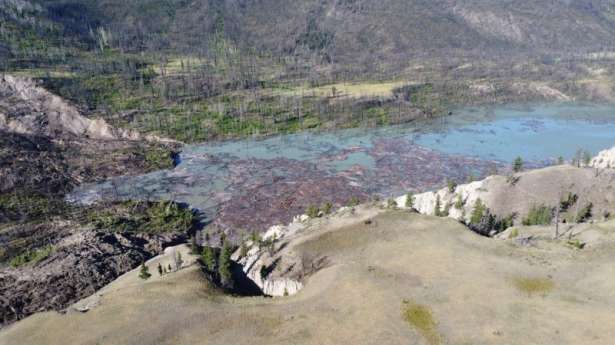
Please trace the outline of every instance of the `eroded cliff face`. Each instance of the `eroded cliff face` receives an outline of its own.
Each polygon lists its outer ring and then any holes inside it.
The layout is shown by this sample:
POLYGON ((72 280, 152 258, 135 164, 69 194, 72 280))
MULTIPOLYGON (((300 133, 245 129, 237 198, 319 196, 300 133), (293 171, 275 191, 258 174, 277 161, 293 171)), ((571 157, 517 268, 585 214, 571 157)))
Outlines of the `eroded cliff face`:
MULTIPOLYGON (((447 187, 436 191, 427 192, 414 195, 411 207, 422 214, 431 215, 435 215, 435 207, 439 196, 440 199, 440 211, 444 211, 448 207, 448 217, 463 221, 469 221, 472 207, 478 199, 484 200, 488 194, 488 190, 485 187, 493 177, 489 177, 484 180, 477 181, 467 184, 459 185, 451 192, 447 187)), ((398 206, 406 208, 407 194, 395 199, 398 206)))
POLYGON ((273 296, 286 296, 293 295, 303 288, 304 268, 306 258, 300 257, 294 251, 285 250, 289 239, 295 234, 306 228, 306 224, 309 220, 307 216, 303 215, 295 218, 293 222, 285 226, 279 225, 273 226, 261 237, 260 241, 247 241, 242 245, 248 248, 247 254, 243 256, 241 247, 233 254, 232 259, 241 265, 246 276, 258 286, 264 295, 273 296))
POLYGON ((138 131, 116 128, 112 127, 102 119, 90 119, 82 115, 79 109, 60 97, 51 93, 43 88, 38 86, 34 80, 28 78, 4 75, 0 79, 0 130, 21 134, 44 136, 55 138, 63 136, 68 136, 101 140, 132 140, 169 141, 152 135, 141 135, 138 131))

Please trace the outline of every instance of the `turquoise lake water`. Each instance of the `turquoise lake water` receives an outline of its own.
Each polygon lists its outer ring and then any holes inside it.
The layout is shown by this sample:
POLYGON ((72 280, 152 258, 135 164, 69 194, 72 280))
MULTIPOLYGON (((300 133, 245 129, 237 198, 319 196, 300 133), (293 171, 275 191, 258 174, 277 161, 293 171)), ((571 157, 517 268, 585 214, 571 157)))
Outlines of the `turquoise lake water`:
MULTIPOLYGON (((603 149, 615 146, 615 105, 551 104, 528 106, 501 106, 493 108, 470 108, 454 111, 452 116, 387 127, 292 134, 260 139, 251 139, 186 146, 180 156, 180 162, 176 168, 135 177, 121 177, 96 185, 82 186, 70 196, 70 200, 88 203, 103 198, 136 198, 171 199, 187 203, 196 208, 207 211, 208 217, 215 218, 218 211, 226 209, 227 217, 254 209, 291 195, 298 195, 295 208, 288 208, 288 214, 300 212, 302 207, 301 200, 317 203, 337 197, 341 202, 352 193, 391 195, 400 194, 407 190, 422 191, 440 186, 449 178, 464 181, 468 176, 481 177, 494 168, 504 169, 515 157, 520 156, 530 165, 541 166, 553 162, 560 156, 570 159, 578 149, 587 150, 594 154, 603 149), (329 183, 325 189, 321 181, 329 183)), ((287 220, 276 214, 270 222, 287 220)), ((259 214, 267 213, 269 209, 259 209, 259 214)))
MULTIPOLYGON (((409 140, 424 147, 451 154, 477 157, 483 159, 509 162, 518 156, 530 161, 542 161, 559 157, 570 158, 579 148, 595 153, 603 149, 615 146, 615 106, 602 105, 558 104, 517 107, 505 106, 490 109, 480 108, 462 109, 447 118, 382 128, 341 130, 333 132, 292 134, 259 140, 247 140, 191 146, 184 149, 184 155, 189 156, 200 153, 217 154, 229 154, 242 159, 253 158, 266 159, 285 158, 301 160, 318 159, 322 154, 338 152, 346 148, 361 147, 371 147, 373 140, 381 138, 409 140)), ((342 170, 354 164, 375 164, 368 155, 358 153, 350 156, 345 160, 336 162, 342 170)))

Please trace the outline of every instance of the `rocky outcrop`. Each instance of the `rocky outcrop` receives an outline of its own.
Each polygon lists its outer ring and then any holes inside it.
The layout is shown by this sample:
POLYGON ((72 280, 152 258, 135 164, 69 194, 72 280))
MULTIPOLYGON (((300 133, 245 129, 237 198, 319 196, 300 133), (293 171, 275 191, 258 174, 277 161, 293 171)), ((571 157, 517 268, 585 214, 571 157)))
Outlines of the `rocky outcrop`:
POLYGON ((177 235, 145 235, 82 231, 73 230, 73 235, 64 238, 59 242, 53 245, 51 254, 40 262, 20 268, 5 267, 0 269, 0 325, 5 325, 37 312, 49 310, 63 310, 73 303, 92 294, 124 273, 130 271, 146 260, 162 252, 163 248, 181 240, 177 235))
POLYGON ((594 168, 605 169, 611 169, 615 168, 615 147, 599 152, 597 156, 592 159, 589 165, 594 168))
MULTIPOLYGON (((464 221, 468 221, 472 208, 478 198, 484 199, 488 191, 483 187, 488 184, 491 177, 488 177, 487 179, 457 186, 452 192, 447 187, 434 192, 427 192, 414 195, 413 198, 412 208, 423 214, 431 215, 435 215, 435 207, 439 196, 440 200, 440 211, 448 210, 448 217, 464 221)), ((397 205, 404 207, 406 204, 407 195, 396 198, 397 205)))
MULTIPOLYGON (((569 193, 577 196, 578 200, 568 212, 572 215, 580 209, 591 204, 593 217, 600 218, 615 211, 615 192, 611 187, 615 177, 615 170, 606 170, 597 174, 595 169, 574 167, 569 165, 562 165, 524 172, 508 176, 490 176, 483 180, 457 186, 452 190, 444 188, 434 192, 427 192, 414 195, 413 199, 412 208, 420 213, 428 215, 436 215, 436 200, 440 200, 439 214, 445 216, 469 223, 472 212, 478 199, 489 209, 490 214, 500 219, 512 217, 514 224, 520 223, 532 207, 542 205, 555 208, 569 193)), ((404 208, 406 204, 406 196, 402 196, 395 199, 398 206, 404 208)))
POLYGON ((243 244, 248 248, 246 255, 242 256, 242 248, 238 249, 231 258, 241 265, 244 272, 249 279, 260 288, 263 294, 269 296, 287 296, 297 294, 303 287, 303 280, 310 274, 309 269, 319 264, 317 258, 310 258, 299 255, 286 247, 294 235, 305 229, 309 219, 306 215, 296 216, 293 222, 285 226, 280 225, 272 226, 257 242, 249 241, 243 244))
POLYGON ((137 140, 166 141, 155 136, 144 136, 136 131, 112 127, 102 119, 91 119, 84 117, 78 109, 63 99, 38 86, 32 79, 7 75, 3 75, 0 79, 0 130, 22 134, 45 136, 55 138, 68 135, 80 138, 88 138, 102 140, 137 140))

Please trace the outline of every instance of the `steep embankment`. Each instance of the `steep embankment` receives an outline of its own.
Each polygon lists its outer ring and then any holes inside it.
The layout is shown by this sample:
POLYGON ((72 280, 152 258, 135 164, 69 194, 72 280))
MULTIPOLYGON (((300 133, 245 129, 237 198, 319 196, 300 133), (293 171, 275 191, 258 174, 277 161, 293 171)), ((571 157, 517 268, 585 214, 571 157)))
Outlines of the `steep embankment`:
POLYGON ((0 79, 0 130, 19 134, 57 138, 67 136, 74 138, 108 140, 132 140, 169 141, 150 135, 144 136, 133 130, 115 128, 106 123, 103 119, 90 119, 84 116, 76 107, 59 97, 38 86, 34 80, 27 78, 17 77, 9 75, 3 75, 0 79))
MULTIPOLYGON (((397 198, 393 204, 388 201, 383 202, 380 206, 415 210, 422 214, 453 218, 469 225, 471 229, 481 234, 492 236, 514 225, 519 226, 524 223, 530 212, 544 205, 548 219, 542 221, 552 224, 560 207, 559 223, 575 223, 593 220, 602 221, 615 213, 615 192, 612 187, 615 183, 615 170, 562 165, 519 173, 509 176, 491 176, 483 180, 430 192, 413 195, 411 205, 406 203, 407 195, 397 198), (479 204, 484 207, 478 216, 476 210, 479 204), (436 212, 436 204, 440 205, 436 212), (569 203, 562 207, 563 202, 569 203), (507 223, 501 220, 507 219, 507 223)), ((288 225, 273 226, 256 241, 248 241, 234 255, 234 259, 241 264, 246 275, 259 286, 266 295, 277 296, 292 295, 302 288, 306 277, 326 264, 326 259, 321 257, 301 257, 286 244, 293 242, 297 236, 305 238, 305 230, 312 228, 308 215, 301 215, 288 225), (274 242, 286 243, 278 250, 274 250, 274 242)), ((354 208, 341 208, 336 215, 353 214, 354 208)), ((561 232, 570 231, 570 227, 562 228, 561 232)))
MULTIPOLYGON (((453 344, 476 343, 483 344, 524 343, 547 344, 610 344, 615 302, 610 292, 615 286, 613 265, 615 238, 613 222, 589 227, 604 236, 589 249, 580 250, 567 244, 566 240, 552 240, 548 237, 536 237, 529 242, 515 239, 497 241, 476 235, 453 220, 420 215, 409 212, 384 210, 378 207, 359 207, 355 211, 307 221, 304 229, 274 243, 273 252, 284 252, 299 257, 318 257, 326 259, 326 265, 308 278, 304 288, 295 296, 272 298, 257 297, 243 298, 222 295, 205 281, 199 266, 188 266, 179 271, 160 276, 154 271, 158 262, 172 263, 167 254, 147 263, 153 278, 146 280, 138 279, 138 270, 132 271, 104 290, 101 295, 75 307, 88 306, 87 314, 71 310, 64 314, 50 312, 38 314, 21 321, 0 332, 0 343, 53 344, 79 343, 147 344, 158 343, 189 344, 269 344, 408 344, 453 344)), ((183 251, 187 262, 195 260, 183 251)), ((284 254, 280 267, 287 267, 284 254)))

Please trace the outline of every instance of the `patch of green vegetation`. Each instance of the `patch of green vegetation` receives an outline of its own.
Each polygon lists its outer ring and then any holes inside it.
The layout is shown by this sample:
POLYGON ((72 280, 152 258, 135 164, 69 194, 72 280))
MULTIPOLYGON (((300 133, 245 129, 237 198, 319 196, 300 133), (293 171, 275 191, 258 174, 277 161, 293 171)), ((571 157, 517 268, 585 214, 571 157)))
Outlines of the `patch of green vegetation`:
POLYGON ((537 278, 521 277, 517 277, 513 279, 514 286, 520 291, 527 294, 530 297, 537 294, 540 295, 545 296, 553 290, 555 285, 551 279, 547 278, 537 278))
POLYGON ((519 236, 519 232, 517 228, 515 228, 511 230, 509 234, 509 239, 513 239, 519 236))
POLYGON ((158 146, 149 148, 145 151, 145 161, 147 165, 148 170, 155 170, 168 169, 173 168, 174 165, 173 152, 166 148, 158 146))
POLYGON ((319 217, 320 213, 320 209, 317 206, 313 205, 309 205, 306 210, 306 215, 311 218, 315 218, 319 217))
POLYGON ((567 244, 572 247, 581 250, 579 249, 583 249, 585 247, 585 243, 582 242, 577 239, 573 239, 575 240, 571 240, 567 241, 567 244))
POLYGON ((98 229, 108 231, 121 232, 147 233, 151 234, 171 232, 177 232, 186 233, 192 228, 194 220, 194 214, 190 209, 182 207, 175 202, 167 201, 149 202, 139 201, 125 201, 115 203, 109 207, 100 208, 95 206, 88 212, 86 221, 98 229))
POLYGON ((23 192, 10 193, 0 194, 0 222, 5 221, 11 221, 16 222, 37 220, 47 218, 70 211, 72 207, 59 198, 52 198, 38 194, 31 194, 23 192))
POLYGON ((442 344, 443 340, 437 328, 437 323, 434 318, 432 311, 426 306, 415 303, 404 299, 402 307, 402 313, 403 317, 408 324, 419 332, 427 341, 431 345, 437 345, 442 344))
POLYGON ((487 207, 484 204, 480 198, 478 198, 475 202, 472 213, 471 214, 470 223, 473 224, 479 224, 482 219, 487 211, 487 207))
POLYGON ((144 262, 143 264, 142 262, 141 268, 140 266, 139 278, 146 280, 150 278, 151 277, 151 273, 149 271, 148 265, 147 267, 144 262))
POLYGON ((35 264, 47 258, 53 253, 54 249, 51 245, 33 250, 29 250, 14 257, 9 262, 12 267, 16 268, 31 264, 35 264))
POLYGON ((579 210, 576 217, 576 222, 580 223, 584 222, 592 217, 593 204, 591 202, 587 204, 582 208, 580 209, 579 210))
POLYGON ((405 203, 405 207, 408 208, 412 208, 414 203, 414 196, 412 192, 408 192, 406 195, 405 203))
POLYGON ((530 209, 527 216, 522 220, 522 224, 526 226, 539 225, 548 225, 551 223, 553 216, 553 208, 549 207, 545 205, 533 205, 530 209))
POLYGON ((333 206, 334 205, 330 202, 325 202, 321 207, 322 210, 325 215, 327 215, 331 214, 333 206))
POLYGON ((360 201, 358 197, 354 196, 348 201, 348 207, 355 207, 359 205, 360 203, 360 201))

